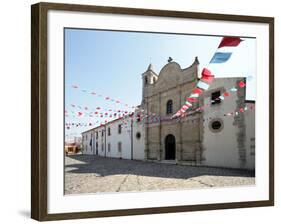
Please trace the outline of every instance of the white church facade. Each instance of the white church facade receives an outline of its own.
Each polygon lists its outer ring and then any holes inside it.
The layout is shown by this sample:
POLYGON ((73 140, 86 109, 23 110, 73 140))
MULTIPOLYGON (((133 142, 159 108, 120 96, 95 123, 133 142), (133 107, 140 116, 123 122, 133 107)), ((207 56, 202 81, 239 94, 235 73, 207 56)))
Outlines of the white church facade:
POLYGON ((194 62, 187 68, 182 69, 178 63, 171 61, 162 68, 159 74, 155 73, 151 65, 142 75, 143 88, 142 101, 133 115, 111 121, 101 126, 89 130, 82 133, 83 153, 108 157, 172 163, 186 165, 223 167, 255 170, 255 111, 250 109, 256 106, 254 102, 246 101, 246 88, 239 88, 224 99, 218 98, 242 81, 246 82, 245 78, 241 77, 225 78, 215 78, 207 90, 201 94, 194 106, 204 108, 179 119, 170 119, 180 109, 199 81, 198 67, 199 63, 197 57, 194 62))

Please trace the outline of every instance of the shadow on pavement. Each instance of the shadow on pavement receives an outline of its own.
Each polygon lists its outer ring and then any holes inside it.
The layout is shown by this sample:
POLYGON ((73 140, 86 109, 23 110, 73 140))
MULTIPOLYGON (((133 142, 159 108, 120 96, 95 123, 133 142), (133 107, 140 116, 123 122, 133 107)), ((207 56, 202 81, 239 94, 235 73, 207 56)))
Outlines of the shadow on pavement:
POLYGON ((121 174, 128 175, 128 174, 132 175, 149 176, 165 178, 175 178, 186 179, 194 177, 206 175, 215 176, 221 176, 244 177, 255 177, 255 172, 251 171, 234 169, 207 167, 183 166, 184 165, 167 164, 141 161, 120 159, 114 158, 108 158, 91 155, 68 155, 69 158, 82 162, 82 163, 65 164, 65 173, 95 173, 100 176, 121 175, 121 174))

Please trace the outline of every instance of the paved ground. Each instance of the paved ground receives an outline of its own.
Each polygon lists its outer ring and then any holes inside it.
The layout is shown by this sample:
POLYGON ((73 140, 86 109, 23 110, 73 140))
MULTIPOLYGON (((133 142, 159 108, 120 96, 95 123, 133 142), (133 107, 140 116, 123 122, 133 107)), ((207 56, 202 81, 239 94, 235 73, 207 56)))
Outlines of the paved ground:
POLYGON ((231 186, 244 185, 253 185, 255 182, 254 174, 246 171, 227 169, 203 167, 195 167, 156 163, 108 158, 100 157, 89 155, 74 155, 70 156, 66 156, 65 163, 65 194, 87 193, 108 192, 133 191, 144 191, 170 189, 179 189, 198 188, 231 186))

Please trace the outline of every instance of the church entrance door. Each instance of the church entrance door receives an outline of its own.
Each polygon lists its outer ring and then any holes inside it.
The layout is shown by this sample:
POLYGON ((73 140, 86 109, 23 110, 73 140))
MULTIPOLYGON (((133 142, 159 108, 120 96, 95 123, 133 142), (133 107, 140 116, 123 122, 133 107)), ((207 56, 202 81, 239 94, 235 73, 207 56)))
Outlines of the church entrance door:
POLYGON ((165 141, 165 160, 175 160, 176 148, 176 141, 174 135, 169 134, 169 135, 166 136, 165 141))

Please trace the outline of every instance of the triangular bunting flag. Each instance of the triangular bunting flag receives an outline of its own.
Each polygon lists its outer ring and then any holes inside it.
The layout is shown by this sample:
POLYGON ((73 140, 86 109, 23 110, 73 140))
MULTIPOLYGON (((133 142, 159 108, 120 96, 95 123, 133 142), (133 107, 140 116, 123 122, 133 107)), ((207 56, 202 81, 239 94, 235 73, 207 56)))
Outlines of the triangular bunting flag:
POLYGON ((228 92, 224 92, 223 96, 224 94, 224 97, 226 97, 230 96, 230 93, 228 92))
POLYGON ((211 74, 211 71, 205 68, 202 70, 202 75, 201 80, 206 82, 208 83, 212 83, 213 79, 214 79, 214 75, 211 74))
POLYGON ((192 92, 192 93, 196 94, 200 94, 204 91, 198 88, 195 88, 192 92))
POLYGON ((209 84, 206 83, 201 81, 198 81, 197 86, 198 87, 201 89, 206 90, 209 88, 209 84))
POLYGON ((196 102, 196 99, 191 97, 189 97, 185 99, 187 100, 187 101, 191 103, 196 102))
POLYGON ((241 80, 238 84, 239 87, 242 88, 246 86, 246 84, 242 81, 241 80))
POLYGON ((228 52, 216 52, 210 62, 211 63, 223 63, 227 61, 227 59, 228 61, 232 53, 228 52))
POLYGON ((242 40, 238 37, 223 37, 223 38, 218 48, 225 47, 225 46, 230 47, 234 47, 239 45, 242 40))

